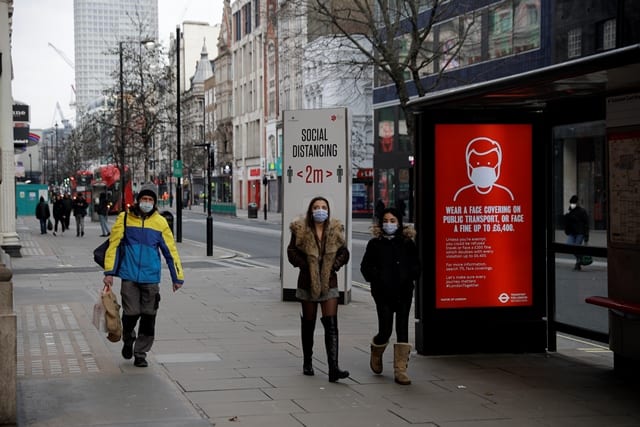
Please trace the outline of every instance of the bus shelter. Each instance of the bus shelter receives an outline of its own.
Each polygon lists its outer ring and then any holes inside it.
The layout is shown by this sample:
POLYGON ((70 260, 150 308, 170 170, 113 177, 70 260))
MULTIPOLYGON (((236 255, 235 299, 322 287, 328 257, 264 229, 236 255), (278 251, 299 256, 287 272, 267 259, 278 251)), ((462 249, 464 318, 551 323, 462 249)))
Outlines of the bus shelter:
POLYGON ((416 291, 416 347, 420 354, 443 354, 477 352, 532 352, 555 351, 557 331, 609 343, 616 368, 640 367, 640 192, 636 191, 640 183, 640 45, 634 45, 516 75, 432 94, 412 102, 416 126, 416 159, 415 168, 416 222, 424 272, 416 291), (588 243, 573 245, 566 234, 571 198, 588 213, 588 243))

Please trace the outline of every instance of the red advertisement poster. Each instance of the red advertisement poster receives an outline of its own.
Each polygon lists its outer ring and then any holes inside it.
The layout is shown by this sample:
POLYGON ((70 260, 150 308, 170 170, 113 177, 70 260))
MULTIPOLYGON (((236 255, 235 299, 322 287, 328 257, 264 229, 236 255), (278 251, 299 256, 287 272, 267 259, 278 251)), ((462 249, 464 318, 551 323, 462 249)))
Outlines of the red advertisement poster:
POLYGON ((532 305, 532 242, 531 228, 532 172, 531 168, 532 128, 531 124, 442 124, 435 127, 435 159, 436 195, 435 199, 436 259, 436 308, 470 308, 527 306, 532 305))

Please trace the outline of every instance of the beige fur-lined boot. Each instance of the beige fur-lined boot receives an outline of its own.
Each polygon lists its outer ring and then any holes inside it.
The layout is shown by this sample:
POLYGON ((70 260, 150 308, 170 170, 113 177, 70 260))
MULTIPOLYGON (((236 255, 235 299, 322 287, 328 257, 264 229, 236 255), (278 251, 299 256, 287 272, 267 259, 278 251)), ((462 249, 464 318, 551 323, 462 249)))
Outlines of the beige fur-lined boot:
POLYGON ((394 345, 394 372, 395 382, 402 385, 407 385, 411 384, 411 381, 407 374, 408 361, 412 347, 409 343, 398 343, 394 345))
POLYGON ((383 370, 383 365, 382 356, 388 344, 387 343, 380 345, 375 344, 373 341, 370 343, 371 348, 370 369, 376 374, 381 374, 383 370))

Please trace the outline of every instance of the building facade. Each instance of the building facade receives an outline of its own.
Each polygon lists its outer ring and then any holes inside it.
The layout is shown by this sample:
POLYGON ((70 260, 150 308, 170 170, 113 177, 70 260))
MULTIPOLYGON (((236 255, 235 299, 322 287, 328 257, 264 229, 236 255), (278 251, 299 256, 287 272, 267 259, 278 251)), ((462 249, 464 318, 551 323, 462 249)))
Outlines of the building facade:
POLYGON ((75 80, 77 112, 81 115, 90 102, 100 98, 104 89, 113 86, 114 80, 113 74, 118 70, 118 43, 124 41, 158 40, 158 0, 141 0, 134 2, 96 2, 92 0, 74 0, 75 75, 75 80))
POLYGON ((212 25, 205 22, 185 21, 182 25, 182 34, 180 58, 181 58, 181 68, 180 72, 181 78, 180 86, 182 92, 188 91, 191 86, 191 78, 196 72, 197 64, 201 57, 201 52, 203 44, 207 51, 208 57, 214 59, 217 55, 217 41, 219 36, 220 28, 220 24, 212 25))
POLYGON ((213 76, 213 65, 209 59, 206 44, 202 43, 200 58, 197 62, 195 72, 189 80, 189 89, 181 96, 182 108, 182 121, 183 173, 185 174, 183 182, 183 192, 184 206, 191 206, 199 203, 200 195, 206 191, 207 152, 203 144, 206 144, 206 115, 205 82, 213 76))
POLYGON ((265 15, 266 7, 265 0, 237 0, 231 4, 232 22, 232 36, 231 51, 233 79, 233 156, 234 160, 233 171, 233 193, 234 201, 239 208, 245 208, 250 204, 261 206, 264 200, 263 181, 263 172, 265 168, 264 98, 263 85, 265 80, 263 47, 265 40, 266 22, 265 15))
POLYGON ((210 130, 213 134, 212 140, 214 145, 213 178, 215 185, 215 192, 214 199, 226 203, 233 202, 233 133, 233 68, 231 48, 232 38, 232 18, 230 0, 224 0, 223 13, 217 47, 218 55, 215 59, 214 76, 213 101, 215 105, 213 126, 210 130))
MULTIPOLYGON (((373 184, 371 173, 373 166, 373 135, 372 106, 373 66, 364 67, 361 65, 367 62, 365 55, 344 36, 320 36, 309 42, 304 50, 302 80, 303 103, 302 108, 307 109, 345 107, 349 110, 350 146, 351 161, 350 172, 352 183, 352 216, 372 216, 374 204, 373 193, 373 184), (352 64, 358 64, 355 68, 352 64)), ((368 44, 364 37, 353 36, 363 47, 368 44)))

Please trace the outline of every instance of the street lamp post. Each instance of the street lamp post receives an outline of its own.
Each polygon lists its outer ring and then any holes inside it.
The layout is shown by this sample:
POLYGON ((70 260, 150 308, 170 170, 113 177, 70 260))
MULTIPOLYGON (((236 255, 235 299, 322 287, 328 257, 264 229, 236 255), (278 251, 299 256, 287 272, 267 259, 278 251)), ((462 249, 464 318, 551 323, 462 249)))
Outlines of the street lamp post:
POLYGON ((124 90, 123 67, 123 47, 124 41, 119 41, 119 74, 120 104, 119 108, 120 128, 120 174, 121 208, 122 212, 126 209, 125 190, 125 140, 124 117, 124 90))
POLYGON ((211 169, 213 153, 211 151, 211 143, 204 143, 202 144, 194 144, 194 146, 198 146, 205 147, 207 154, 207 190, 206 197, 207 213, 206 226, 207 252, 207 256, 213 256, 212 222, 211 201, 211 169))
POLYGON ((54 176, 55 186, 59 185, 58 184, 58 170, 59 166, 58 161, 58 124, 56 121, 55 126, 55 157, 56 161, 55 170, 55 178, 54 176))

